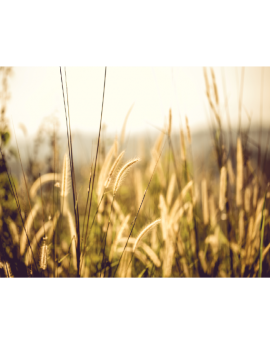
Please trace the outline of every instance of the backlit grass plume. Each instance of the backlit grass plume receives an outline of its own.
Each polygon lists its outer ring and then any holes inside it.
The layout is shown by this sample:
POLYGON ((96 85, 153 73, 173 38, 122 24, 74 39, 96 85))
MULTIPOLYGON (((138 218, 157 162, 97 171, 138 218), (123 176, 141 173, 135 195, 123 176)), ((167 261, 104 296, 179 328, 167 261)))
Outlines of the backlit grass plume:
POLYGON ((112 177, 120 161, 123 156, 125 151, 122 151, 118 156, 112 166, 110 170, 107 178, 104 184, 105 189, 108 188, 112 179, 112 177))
POLYGON ((242 197, 243 179, 243 159, 242 146, 240 137, 238 137, 237 142, 237 166, 236 185, 236 204, 237 206, 241 206, 242 204, 242 197))
POLYGON ((118 174, 116 178, 115 185, 114 183, 113 195, 115 195, 121 183, 128 172, 133 164, 134 164, 140 160, 141 159, 138 158, 131 160, 126 163, 121 169, 118 174))
MULTIPOLYGON (((137 158, 127 162, 120 170, 116 178, 116 179, 113 190, 113 197, 110 212, 109 219, 105 236, 105 240, 103 250, 102 269, 104 268, 105 251, 107 239, 107 236, 109 228, 111 221, 111 217, 113 206, 114 199, 117 191, 120 186, 120 185, 127 173, 130 169, 132 165, 139 161, 139 158, 137 158)), ((100 271, 100 275, 101 277, 101 273, 100 271)))
POLYGON ((65 154, 63 162, 62 176, 61 189, 61 195, 62 197, 66 197, 68 195, 70 187, 70 168, 69 159, 67 154, 65 154))
POLYGON ((153 222, 144 228, 140 233, 136 239, 136 240, 133 247, 133 251, 134 253, 139 242, 145 234, 156 226, 161 222, 161 219, 157 219, 157 220, 153 222))

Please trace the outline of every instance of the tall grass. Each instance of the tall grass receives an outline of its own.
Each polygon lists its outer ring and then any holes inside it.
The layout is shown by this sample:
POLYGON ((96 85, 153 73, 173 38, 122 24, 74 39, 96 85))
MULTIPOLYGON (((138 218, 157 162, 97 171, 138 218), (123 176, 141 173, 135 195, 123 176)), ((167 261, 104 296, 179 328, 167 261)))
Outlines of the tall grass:
MULTIPOLYGON (((97 137, 94 158, 81 171, 75 166, 68 98, 68 85, 66 72, 60 69, 67 133, 68 153, 59 158, 59 146, 54 128, 52 150, 53 166, 38 177, 31 164, 26 169, 20 160, 24 183, 17 186, 8 165, 3 146, 0 150, 11 192, 19 218, 8 222, 9 226, 0 228, 10 234, 12 245, 18 252, 18 257, 11 259, 0 253, 0 275, 9 277, 25 275, 51 277, 55 276, 92 277, 255 277, 270 276, 269 199, 268 185, 270 176, 264 166, 267 161, 267 146, 264 155, 264 164, 260 164, 251 154, 251 147, 254 143, 249 127, 243 130, 241 126, 244 85, 244 69, 242 70, 238 109, 239 122, 237 136, 233 135, 229 114, 226 108, 229 131, 225 129, 221 114, 223 110, 214 70, 204 68, 204 73, 207 101, 209 106, 210 124, 209 132, 213 143, 211 150, 206 153, 208 160, 193 157, 193 136, 186 116, 186 125, 175 133, 173 125, 174 114, 169 109, 168 125, 161 129, 152 145, 136 158, 121 164, 125 151, 125 128, 133 106, 129 109, 122 127, 120 141, 116 138, 108 146, 102 128, 102 122, 107 68, 105 71, 99 130, 97 137), (63 161, 62 175, 59 167, 63 161)), ((227 107, 226 87, 223 79, 224 99, 227 107)), ((257 146, 261 149, 262 143, 260 138, 257 146)))

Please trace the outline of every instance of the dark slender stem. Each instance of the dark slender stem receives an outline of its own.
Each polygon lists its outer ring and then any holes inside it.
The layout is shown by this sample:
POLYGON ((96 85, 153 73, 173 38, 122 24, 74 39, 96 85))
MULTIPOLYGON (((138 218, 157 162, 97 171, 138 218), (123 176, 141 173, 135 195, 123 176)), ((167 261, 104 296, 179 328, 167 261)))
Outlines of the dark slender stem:
MULTIPOLYGON (((99 207, 102 201, 105 194, 104 192, 102 196, 102 197, 98 205, 97 209, 93 218, 92 223, 90 227, 90 232, 92 228, 97 214, 99 209, 99 207)), ((81 273, 83 262, 84 256, 81 261, 81 264, 80 271, 81 273)), ((86 248, 87 250, 87 247, 86 248)))
POLYGON ((115 194, 113 194, 113 197, 110 211, 108 223, 106 232, 105 233, 105 237, 103 251, 102 263, 101 268, 100 275, 101 277, 101 272, 103 268, 105 255, 105 250, 106 246, 107 236, 109 228, 111 221, 111 215, 113 207, 114 197, 115 199, 115 194))
POLYGON ((95 161, 94 168, 91 190, 90 198, 90 202, 88 211, 88 215, 85 238, 83 256, 85 255, 86 244, 88 237, 88 228, 90 215, 92 200, 93 191, 95 179, 96 167, 97 160, 99 149, 100 138, 101 132, 102 118, 103 112, 104 98, 105 94, 106 76, 107 67, 105 67, 104 82, 103 93, 102 104, 100 120, 99 132, 97 146, 95 161))

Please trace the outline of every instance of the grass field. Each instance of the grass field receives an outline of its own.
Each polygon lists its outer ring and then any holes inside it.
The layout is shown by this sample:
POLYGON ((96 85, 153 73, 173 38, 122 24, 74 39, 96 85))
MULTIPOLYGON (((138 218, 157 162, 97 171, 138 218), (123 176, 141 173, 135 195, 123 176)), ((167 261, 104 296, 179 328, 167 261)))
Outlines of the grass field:
MULTIPOLYGON (((182 124, 176 136, 173 125, 174 114, 168 109, 167 124, 156 133, 155 142, 150 146, 141 141, 137 157, 127 158, 125 129, 131 109, 123 124, 119 124, 122 133, 119 138, 107 140, 102 124, 103 102, 101 112, 99 132, 96 138, 91 160, 79 169, 75 164, 76 158, 73 153, 67 86, 64 81, 65 69, 61 69, 63 93, 63 107, 65 107, 68 150, 63 156, 59 147, 59 134, 55 123, 48 124, 44 132, 49 143, 49 151, 45 159, 38 154, 40 135, 33 143, 34 149, 28 160, 22 163, 19 146, 9 146, 10 129, 5 118, 5 109, 8 104, 7 85, 9 70, 2 69, 3 89, 0 128, 1 138, 0 175, 0 277, 15 277, 218 277, 257 277, 270 276, 269 199, 270 195, 267 151, 270 131, 267 130, 266 145, 261 145, 262 127, 258 127, 257 138, 251 137, 251 126, 241 127, 242 95, 240 91, 238 114, 230 114, 239 118, 239 126, 235 131, 226 129, 220 114, 220 97, 213 69, 203 68, 209 110, 209 130, 207 134, 213 143, 206 160, 193 155, 193 137, 189 127, 188 116, 183 119, 182 124), (8 164, 11 157, 16 157, 21 169, 21 179, 16 179, 8 164)), ((106 103, 106 72, 105 68, 103 99, 106 103)))

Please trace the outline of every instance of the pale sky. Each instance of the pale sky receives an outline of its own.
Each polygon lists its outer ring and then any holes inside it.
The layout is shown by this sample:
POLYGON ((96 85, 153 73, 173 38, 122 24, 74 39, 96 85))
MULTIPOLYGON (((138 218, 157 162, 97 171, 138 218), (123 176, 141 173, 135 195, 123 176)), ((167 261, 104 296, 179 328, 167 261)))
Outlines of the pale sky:
MULTIPOLYGON (((152 129, 147 122, 162 128, 167 114, 172 107, 173 129, 178 131, 180 114, 183 121, 186 114, 192 131, 207 128, 208 124, 204 109, 208 109, 205 94, 205 87, 202 67, 108 67, 105 94, 103 121, 107 126, 107 131, 120 134, 127 110, 135 103, 126 127, 128 133, 152 129)), ((60 130, 65 132, 65 119, 59 67, 14 67, 14 72, 10 82, 11 97, 7 109, 7 117, 12 116, 17 136, 21 134, 18 124, 23 123, 26 127, 29 134, 35 134, 44 117, 56 112, 60 125, 60 130)), ((67 67, 67 77, 72 131, 98 131, 100 118, 104 78, 104 67, 67 67)), ((259 121, 261 86, 261 77, 262 67, 245 67, 243 103, 252 116, 252 124, 259 121)), ((238 123, 238 96, 241 73, 241 68, 229 67, 223 69, 225 77, 231 121, 235 127, 238 123)), ((270 93, 270 68, 264 68, 263 77, 264 88, 263 97, 263 125, 269 125, 270 93)), ((224 110, 223 88, 220 67, 214 67, 221 103, 221 109, 224 110)), ((245 124, 247 117, 243 111, 242 119, 245 124)), ((227 123, 224 111, 223 118, 226 127, 227 123)))

